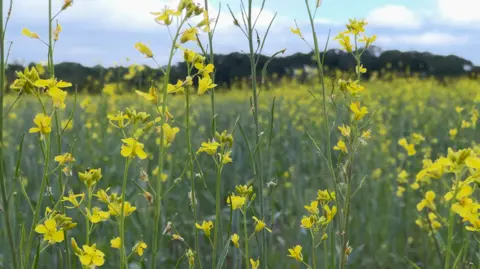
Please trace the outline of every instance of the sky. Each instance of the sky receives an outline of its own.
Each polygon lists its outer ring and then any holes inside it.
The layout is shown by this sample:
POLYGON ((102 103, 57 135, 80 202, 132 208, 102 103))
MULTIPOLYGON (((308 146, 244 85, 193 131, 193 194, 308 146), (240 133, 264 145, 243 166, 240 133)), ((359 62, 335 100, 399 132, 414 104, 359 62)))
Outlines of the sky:
MULTIPOLYGON (((316 16, 317 35, 323 47, 330 31, 332 36, 343 30, 349 18, 366 19, 369 23, 366 29, 368 35, 376 34, 378 38, 375 45, 385 50, 389 49, 427 51, 432 53, 445 55, 454 54, 472 61, 475 65, 480 65, 480 0, 322 0, 316 16)), ((170 40, 166 27, 156 23, 150 12, 161 11, 165 5, 175 7, 179 0, 74 0, 74 5, 61 13, 57 18, 63 29, 55 48, 55 62, 77 62, 87 66, 99 64, 107 66, 118 65, 127 65, 135 63, 152 65, 151 59, 146 59, 133 48, 134 44, 140 41, 148 45, 153 51, 158 62, 164 65, 167 60, 170 40)), ((312 34, 309 27, 305 0, 267 0, 257 24, 260 35, 264 32, 274 15, 276 17, 265 44, 264 54, 270 55, 285 48, 287 54, 310 51, 309 46, 291 33, 290 28, 295 26, 295 19, 308 42, 312 42, 312 34)), ((21 35, 22 28, 27 28, 48 40, 48 0, 13 0, 13 6, 5 40, 12 43, 9 61, 23 63, 46 61, 47 47, 38 40, 28 38, 21 35)), ((237 16, 240 11, 240 0, 209 0, 210 16, 219 20, 214 39, 214 50, 218 53, 224 53, 248 51, 248 42, 239 29, 234 26, 227 4, 237 16)), ((52 0, 54 13, 60 9, 63 0, 52 0)), ((262 0, 253 0, 254 13, 258 14, 262 0)), ((329 48, 339 48, 332 39, 329 43, 329 48)), ((8 1, 4 1, 4 11, 8 9, 8 1)), ((314 6, 317 0, 309 0, 314 6)))

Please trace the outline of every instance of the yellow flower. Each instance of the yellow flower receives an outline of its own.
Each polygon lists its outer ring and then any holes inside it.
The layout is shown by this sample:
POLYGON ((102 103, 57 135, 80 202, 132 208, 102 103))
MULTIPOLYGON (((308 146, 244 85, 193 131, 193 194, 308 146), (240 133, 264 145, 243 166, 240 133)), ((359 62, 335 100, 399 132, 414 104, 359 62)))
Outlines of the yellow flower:
POLYGON ((455 110, 459 115, 464 109, 464 108, 459 106, 457 106, 456 105, 455 110))
POLYGON ((133 158, 138 157, 138 158, 143 160, 143 159, 147 158, 147 155, 143 149, 144 145, 133 138, 129 138, 125 139, 122 139, 122 142, 126 144, 121 146, 121 155, 124 157, 129 158, 133 158))
POLYGON ((188 257, 188 262, 191 269, 194 268, 195 264, 195 253, 190 249, 188 249, 186 253, 187 259, 188 257))
POLYGON ((399 197, 403 197, 403 195, 406 190, 407 189, 401 186, 398 186, 396 193, 396 196, 399 197))
POLYGON ((109 216, 110 218, 110 213, 106 211, 102 211, 100 208, 96 207, 94 207, 91 213, 89 209, 86 209, 87 216, 90 221, 91 222, 95 224, 96 223, 97 223, 108 220, 109 216))
POLYGON ((59 163, 59 166, 73 162, 75 162, 75 158, 69 153, 64 153, 63 155, 59 155, 54 158, 54 162, 55 161, 59 163))
POLYGON ((366 139, 372 138, 371 137, 371 130, 366 130, 368 131, 364 131, 361 136, 361 138, 366 139))
POLYGON ((61 81, 57 81, 56 79, 52 77, 52 78, 46 80, 40 79, 38 80, 33 84, 37 87, 41 88, 45 88, 47 89, 47 93, 52 99, 54 107, 61 108, 59 109, 64 109, 66 106, 64 102, 67 95, 66 91, 61 90, 61 88, 67 88, 72 86, 72 84, 68 82, 61 81))
POLYGON ((187 42, 190 41, 196 41, 196 36, 198 32, 197 28, 192 27, 184 31, 180 39, 180 41, 182 44, 187 42))
POLYGON ((265 229, 269 232, 271 233, 272 232, 271 229, 268 228, 263 220, 260 220, 256 217, 254 216, 252 217, 255 222, 256 222, 255 231, 256 232, 258 232, 264 229, 265 229))
POLYGON ((49 219, 45 220, 44 224, 38 224, 35 229, 35 233, 36 232, 43 235, 43 239, 49 243, 49 244, 53 244, 61 242, 64 240, 64 232, 60 230, 57 230, 57 224, 55 220, 53 219, 49 219))
POLYGON ((137 42, 134 46, 137 50, 147 58, 153 58, 153 54, 149 47, 144 44, 141 42, 137 42))
POLYGON ((256 261, 251 258, 250 259, 250 263, 252 267, 252 269, 258 269, 260 265, 260 261, 258 258, 256 261))
POLYGON ((138 255, 138 256, 142 257, 145 249, 147 248, 147 244, 143 241, 139 241, 141 242, 136 243, 132 249, 132 251, 137 253, 138 255))
POLYGON ((173 127, 173 129, 168 123, 164 123, 162 126, 164 134, 165 141, 168 143, 172 143, 174 140, 176 136, 176 134, 181 130, 177 127, 173 127))
POLYGON ((359 84, 358 81, 349 82, 345 85, 345 88, 349 93, 353 95, 357 95, 359 93, 365 91, 365 87, 359 84))
POLYGON ((303 216, 301 220, 301 227, 308 229, 312 227, 316 222, 316 220, 315 216, 303 216))
POLYGON ((354 120, 359 120, 363 118, 367 113, 368 115, 368 111, 366 107, 362 107, 359 102, 352 102, 350 106, 351 111, 354 113, 354 120))
POLYGON ((296 35, 303 39, 303 36, 300 29, 298 28, 290 28, 291 32, 296 35))
POLYGON ((142 92, 137 90, 135 91, 138 95, 142 97, 146 100, 152 102, 153 104, 157 104, 158 99, 157 90, 156 88, 152 86, 152 87, 149 88, 149 92, 147 93, 142 92))
POLYGON ((34 83, 41 78, 39 78, 39 73, 35 67, 31 67, 30 69, 26 67, 23 72, 16 72, 17 78, 13 83, 11 86, 11 89, 18 90, 20 94, 21 93, 25 93, 30 94, 34 93, 35 88, 34 87, 34 83))
POLYGON ((466 230, 474 232, 480 232, 480 219, 477 215, 476 219, 475 217, 471 217, 469 220, 469 221, 472 226, 465 226, 466 230))
POLYGON ((214 88, 218 85, 216 84, 214 84, 212 80, 209 76, 204 76, 203 78, 199 78, 198 87, 198 95, 202 95, 203 94, 210 89, 214 88))
POLYGON ((453 197, 455 194, 455 192, 457 192, 455 198, 457 200, 462 200, 463 198, 471 196, 473 192, 473 188, 470 185, 463 183, 458 191, 456 191, 455 184, 453 190, 450 191, 445 194, 444 198, 446 201, 450 201, 453 197))
POLYGON ((450 129, 449 132, 449 134, 452 140, 455 139, 456 135, 457 137, 458 131, 455 127, 454 129, 450 129))
POLYGON ((343 140, 339 140, 337 143, 337 145, 333 147, 334 150, 341 151, 344 153, 348 153, 348 150, 346 145, 344 141, 343 140))
POLYGON ((95 184, 102 178, 101 169, 101 168, 97 169, 89 169, 83 173, 81 172, 78 173, 79 178, 85 185, 89 187, 95 184))
POLYGON ((73 0, 63 0, 62 10, 64 10, 71 6, 73 4, 73 0))
POLYGON ((433 210, 437 209, 436 208, 434 202, 436 195, 433 191, 429 190, 431 191, 427 191, 425 195, 425 198, 420 201, 416 206, 418 211, 422 211, 425 207, 427 207, 433 210))
POLYGON ((102 266, 104 263, 104 253, 96 248, 96 244, 91 245, 93 246, 83 245, 83 250, 81 254, 78 254, 80 261, 82 265, 88 266, 88 268, 94 268, 97 266, 102 266))
POLYGON ((341 125, 343 126, 338 126, 338 128, 343 136, 348 137, 349 137, 351 133, 351 128, 349 126, 341 125))
MULTIPOLYGON (((122 203, 120 202, 113 202, 108 204, 109 212, 112 216, 121 216, 122 203)), ((136 207, 132 206, 127 200, 124 204, 124 216, 126 217, 130 215, 135 211, 136 211, 136 207)))
POLYGON ((53 37, 54 41, 58 41, 60 32, 62 31, 62 29, 61 25, 57 22, 56 27, 53 33, 53 37))
POLYGON ((356 69, 356 73, 359 74, 363 74, 367 72, 367 70, 363 65, 359 65, 359 67, 357 64, 356 69))
POLYGON ((204 17, 202 21, 200 21, 197 25, 197 27, 204 27, 201 29, 205 32, 211 32, 210 21, 209 17, 208 16, 208 12, 209 11, 205 10, 203 12, 203 17, 204 17))
POLYGON ((184 242, 184 238, 178 234, 173 234, 172 237, 173 240, 178 240, 184 242))
POLYGON ((326 220, 326 223, 328 223, 332 221, 335 216, 337 212, 337 208, 334 204, 330 210, 330 207, 328 205, 324 205, 323 207, 326 220))
POLYGON ((321 203, 325 203, 328 202, 333 201, 336 199, 336 195, 334 191, 324 190, 318 190, 317 196, 317 200, 321 202, 321 203))
POLYGON ((317 215, 315 214, 319 214, 318 203, 319 202, 315 200, 311 202, 309 206, 305 206, 303 207, 312 214, 317 215))
POLYGON ((351 42, 350 36, 348 32, 341 32, 333 39, 336 40, 337 40, 342 48, 349 53, 350 53, 354 50, 353 49, 351 42))
POLYGON ((242 209, 246 202, 246 197, 240 196, 232 195, 227 198, 227 204, 231 205, 232 209, 232 210, 241 209, 242 209))
POLYGON ((151 12, 152 15, 156 16, 155 20, 158 22, 163 22, 163 24, 168 26, 169 25, 172 23, 172 16, 177 16, 181 14, 181 10, 180 12, 177 12, 171 9, 166 7, 162 12, 151 12))
POLYGON ((117 249, 121 248, 121 238, 119 237, 117 237, 111 240, 110 241, 111 247, 117 249))
POLYGON ((365 31, 364 27, 368 24, 365 20, 349 19, 349 23, 346 26, 349 32, 355 35, 365 32, 365 31))
POLYGON ((373 43, 376 41, 377 37, 378 36, 374 35, 370 37, 364 36, 361 38, 359 40, 360 43, 365 43, 365 47, 367 47, 367 48, 373 43))
POLYGON ((128 115, 124 114, 122 111, 118 111, 116 115, 111 114, 107 115, 107 117, 111 124, 117 128, 123 128, 126 126, 124 121, 129 119, 128 115), (114 123, 115 121, 116 123, 116 124, 114 123))
POLYGON ((184 82, 182 80, 178 80, 176 84, 175 85, 171 84, 168 84, 167 87, 167 93, 179 93, 184 92, 184 82))
POLYGON ((209 77, 210 74, 214 72, 214 66, 213 64, 209 64, 205 66, 203 62, 197 62, 194 67, 198 69, 200 74, 205 77, 209 77))
POLYGON ((63 197, 62 200, 64 202, 69 202, 74 206, 66 206, 67 208, 71 208, 70 209, 79 207, 82 202, 84 198, 84 193, 78 194, 74 194, 72 190, 70 190, 69 193, 68 197, 63 197), (79 202, 77 199, 79 197, 81 198, 79 202))
POLYGON ((38 126, 36 127, 30 128, 29 132, 32 133, 40 132, 42 135, 47 134, 51 132, 51 119, 49 116, 42 114, 44 113, 40 113, 36 115, 34 119, 34 123, 38 126))
POLYGON ((236 233, 231 236, 231 241, 236 248, 239 248, 239 242, 240 238, 238 234, 237 235, 236 233))
POLYGON ((226 152, 226 153, 222 155, 223 154, 219 154, 220 158, 221 158, 222 164, 226 164, 234 162, 233 161, 230 155, 231 153, 231 151, 230 151, 226 152))
POLYGON ((22 35, 26 36, 30 38, 37 39, 39 39, 39 35, 36 33, 31 31, 27 28, 23 28, 21 32, 22 34, 22 35))
POLYGON ((398 142, 398 144, 404 148, 407 152, 408 156, 412 156, 416 154, 415 145, 413 144, 409 144, 406 139, 407 138, 401 138, 398 142))
POLYGON ((203 230, 206 236, 209 237, 210 237, 211 231, 212 228, 213 230, 213 226, 214 226, 212 221, 204 221, 203 220, 202 225, 199 225, 197 222, 195 225, 197 229, 202 230, 203 230))
POLYGON ((300 262, 304 261, 303 260, 302 250, 302 246, 298 245, 297 245, 293 248, 288 249, 289 253, 288 257, 291 257, 300 262))
POLYGON ((217 152, 217 148, 221 145, 218 142, 214 141, 210 142, 202 142, 201 147, 198 149, 197 154, 204 152, 208 154, 213 156, 217 152))

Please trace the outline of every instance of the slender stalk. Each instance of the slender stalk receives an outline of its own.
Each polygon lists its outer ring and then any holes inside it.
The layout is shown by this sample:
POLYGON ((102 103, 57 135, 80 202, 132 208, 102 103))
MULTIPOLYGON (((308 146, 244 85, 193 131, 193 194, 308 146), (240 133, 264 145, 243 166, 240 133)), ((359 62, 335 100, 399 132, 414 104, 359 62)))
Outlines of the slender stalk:
MULTIPOLYGON (((195 225, 198 221, 197 212, 197 206, 195 196, 196 198, 195 191, 195 185, 194 166, 193 162, 191 137, 190 128, 190 106, 189 89, 188 85, 185 90, 185 105, 186 117, 185 121, 187 141, 187 147, 189 159, 189 163, 191 180, 191 194, 192 206, 194 218, 194 222, 193 226, 195 233, 195 251, 200 268, 202 268, 202 264, 200 258, 199 237, 199 233, 198 229, 196 229, 195 225)), ((188 75, 190 75, 190 71, 188 75)))
MULTIPOLYGON (((263 191, 264 182, 263 173, 263 163, 260 144, 260 129, 258 117, 259 110, 258 101, 256 74, 256 63, 255 59, 256 53, 253 45, 254 39, 254 30, 252 8, 253 10, 253 1, 249 0, 247 21, 248 27, 249 54, 251 69, 251 82, 252 92, 255 129, 255 147, 257 147, 256 162, 257 170, 256 177, 258 186, 257 188, 260 205, 260 218, 265 220, 263 191)), ((261 264, 262 268, 266 269, 268 257, 267 250, 267 240, 266 233, 263 229, 261 232, 261 244, 260 248, 262 256, 262 260, 261 264)))
MULTIPOLYGON (((120 248, 121 262, 121 269, 123 269, 126 267, 126 263, 125 242, 125 210, 126 188, 128 175, 128 171, 131 161, 132 160, 128 158, 125 164, 123 181, 121 199, 122 205, 121 207, 120 226, 121 250, 120 248)), ((86 233, 89 233, 88 229, 86 233)), ((88 236, 87 239, 88 241, 88 236)))
POLYGON ((244 231, 245 252, 245 268, 248 269, 249 269, 249 242, 247 226, 247 222, 246 215, 247 213, 245 207, 244 210, 242 210, 243 217, 244 231))
POLYGON ((305 0, 308 12, 313 37, 314 45, 314 54, 319 76, 320 82, 322 86, 323 109, 324 123, 324 131, 326 134, 326 147, 328 163, 332 176, 334 180, 334 184, 336 192, 338 193, 337 188, 337 181, 333 163, 332 159, 331 148, 331 139, 330 130, 328 124, 327 100, 324 76, 323 64, 320 57, 320 53, 318 39, 316 33, 315 27, 314 18, 312 14, 308 0, 305 0))
POLYGON ((311 249, 312 255, 312 263, 313 267, 311 268, 316 269, 316 262, 315 245, 315 237, 312 231, 313 230, 310 230, 312 242, 312 251, 311 249))
POLYGON ((222 165, 220 161, 217 165, 216 186, 216 208, 215 212, 216 212, 215 216, 214 233, 213 249, 212 258, 212 268, 215 269, 216 267, 216 257, 218 244, 219 234, 221 234, 222 233, 221 228, 222 224, 221 223, 221 200, 220 202, 221 196, 221 175, 222 165))
MULTIPOLYGON (((5 179, 5 175, 3 159, 3 116, 0 120, 0 181, 1 193, 2 197, 3 213, 10 250, 12 260, 14 269, 18 269, 18 263, 16 255, 16 251, 15 241, 13 235, 13 231, 11 226, 9 204, 6 184, 5 179)), ((4 34, 5 31, 3 21, 3 0, 0 0, 0 24, 1 22, 0 31, 1 44, 0 53, 0 115, 3 115, 3 110, 5 87, 4 89, 5 79, 5 67, 4 34)))
MULTIPOLYGON (((154 269, 156 268, 156 258, 158 247, 158 241, 161 211, 162 183, 161 176, 162 178, 165 149, 163 142, 164 136, 163 128, 160 128, 160 136, 159 155, 158 166, 159 168, 157 178, 156 186, 155 209, 154 231, 152 241, 152 255, 151 268, 154 269)), ((167 92, 167 88, 169 81, 174 54, 176 47, 177 40, 180 34, 181 29, 187 19, 183 19, 180 24, 172 41, 167 67, 163 83, 163 91, 162 100, 161 107, 162 105, 161 113, 162 113, 161 117, 160 126, 162 126, 164 122, 165 124, 166 104, 168 94, 167 92)), ((159 105, 158 100, 156 105, 159 105)))
POLYGON ((41 210, 44 194, 47 183, 47 179, 49 163, 50 155, 50 136, 48 136, 46 145, 46 151, 44 163, 44 170, 42 178, 41 185, 39 191, 39 195, 37 203, 35 209, 27 242, 25 252, 25 268, 28 268, 29 259, 32 247, 33 240, 34 234, 34 230, 39 218, 39 214, 41 210))
MULTIPOLYGON (((87 214, 90 213, 91 215, 91 201, 92 191, 92 187, 89 187, 87 191, 87 207, 88 211, 87 214)), ((90 235, 90 221, 87 216, 86 219, 86 240, 85 238, 86 245, 89 245, 90 239, 89 241, 90 235)))
MULTIPOLYGON (((212 121, 212 136, 215 136, 216 128, 216 115, 215 96, 215 92, 213 89, 211 92, 211 101, 212 121)), ((209 63, 214 64, 214 60, 213 39, 213 34, 211 30, 209 33, 208 31, 209 51, 209 63)), ((204 2, 205 10, 207 11, 207 15, 209 12, 208 0, 205 0, 204 2)), ((215 72, 211 75, 212 83, 216 82, 215 81, 215 72)))

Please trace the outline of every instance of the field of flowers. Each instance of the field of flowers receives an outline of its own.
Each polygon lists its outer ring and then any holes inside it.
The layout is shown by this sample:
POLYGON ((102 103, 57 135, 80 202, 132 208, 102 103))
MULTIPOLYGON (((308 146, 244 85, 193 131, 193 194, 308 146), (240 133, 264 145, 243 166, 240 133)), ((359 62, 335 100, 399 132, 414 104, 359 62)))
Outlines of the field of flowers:
MULTIPOLYGON (((13 92, 2 96, 2 115, 1 180, 0 268, 286 268, 480 268, 480 191, 480 133, 477 126, 480 106, 480 81, 468 78, 449 79, 441 83, 433 78, 421 78, 415 74, 400 78, 393 74, 372 75, 369 80, 361 79, 367 71, 359 61, 363 48, 371 45, 376 37, 365 35, 366 22, 352 19, 334 40, 357 59, 357 68, 351 72, 325 76, 317 40, 310 40, 318 69, 307 74, 308 80, 301 83, 295 78, 286 78, 277 83, 242 80, 231 90, 221 89, 214 84, 213 54, 203 50, 205 44, 196 50, 184 49, 183 43, 197 43, 197 35, 204 30, 212 46, 214 28, 206 10, 189 0, 181 0, 179 6, 153 14, 157 21, 171 28, 172 47, 170 61, 163 69, 165 77, 147 89, 126 89, 119 83, 106 84, 101 95, 75 93, 73 85, 54 76, 53 45, 59 38, 61 26, 53 26, 45 42, 49 47, 47 70, 31 67, 24 70, 10 87, 13 92), (174 53, 182 54, 187 64, 189 77, 173 83, 168 79, 174 53), (187 24, 197 17, 196 24, 187 24)), ((246 1, 243 18, 234 18, 249 43, 252 66, 256 66, 256 38, 250 1, 246 1)), ((150 48, 139 42, 134 47, 155 64, 155 55, 150 48)), ((312 20, 318 5, 307 3, 308 15, 312 20)), ((36 33, 24 28, 23 34, 33 39, 41 39, 36 33)), ((292 38, 304 38, 299 28, 292 28, 292 38)), ((72 1, 65 1, 59 14, 68 9, 72 1)), ((257 77, 257 68, 252 67, 252 77, 257 77)))

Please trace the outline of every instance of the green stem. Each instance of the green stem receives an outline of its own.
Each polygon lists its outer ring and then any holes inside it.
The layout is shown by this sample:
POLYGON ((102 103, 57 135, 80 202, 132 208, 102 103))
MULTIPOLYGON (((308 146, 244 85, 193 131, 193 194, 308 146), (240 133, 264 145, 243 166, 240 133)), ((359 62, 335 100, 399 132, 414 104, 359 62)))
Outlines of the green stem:
MULTIPOLYGON (((191 183, 191 196, 193 213, 194 217, 194 221, 193 228, 195 232, 195 251, 200 268, 202 268, 202 264, 200 259, 199 236, 199 232, 197 228, 196 230, 195 224, 198 222, 197 209, 195 190, 195 182, 194 169, 192 151, 192 147, 190 129, 190 106, 189 89, 188 85, 185 90, 186 120, 185 119, 187 141, 187 145, 189 160, 190 171, 191 183)), ((190 76, 190 69, 188 72, 190 76)))
POLYGON ((246 217, 247 213, 245 207, 242 211, 243 217, 244 231, 245 257, 245 268, 248 269, 249 269, 249 243, 247 225, 247 221, 246 217))
POLYGON ((25 251, 26 255, 25 260, 25 268, 28 268, 28 263, 32 247, 33 240, 34 234, 34 230, 39 218, 39 214, 41 210, 43 199, 44 194, 47 182, 47 176, 49 164, 50 154, 50 136, 48 136, 47 141, 46 151, 46 155, 44 163, 44 170, 40 188, 39 191, 39 195, 37 203, 35 209, 27 242, 25 251))
MULTIPOLYGON (((163 171, 164 154, 165 150, 163 141, 164 139, 164 135, 163 128, 160 128, 160 136, 159 155, 158 164, 159 170, 158 170, 156 186, 155 209, 154 231, 152 241, 153 241, 151 268, 154 269, 156 268, 156 258, 158 247, 158 241, 160 221, 161 210, 162 184, 162 179, 161 179, 163 171)), ((169 55, 169 58, 165 74, 163 86, 162 105, 160 126, 162 126, 165 121, 166 103, 168 94, 167 91, 174 53, 176 49, 177 40, 180 34, 181 29, 187 19, 183 19, 179 26, 173 39, 172 44, 169 55)), ((157 106, 159 105, 157 100, 157 106)))
POLYGON ((216 258, 219 235, 220 233, 221 235, 221 225, 222 227, 221 218, 221 200, 220 202, 221 196, 221 175, 222 167, 221 160, 217 165, 216 189, 216 209, 214 231, 213 251, 212 256, 212 269, 216 268, 216 258))
MULTIPOLYGON (((251 70, 251 81, 253 104, 253 111, 255 127, 255 147, 257 147, 256 162, 257 170, 256 177, 258 186, 257 189, 260 205, 260 218, 265 219, 264 209, 263 186, 264 188, 263 167, 263 162, 261 153, 260 138, 260 129, 258 115, 259 111, 257 89, 256 61, 255 60, 256 55, 255 50, 253 45, 254 39, 254 35, 253 16, 252 12, 253 6, 253 1, 249 0, 247 21, 248 27, 249 51, 251 70)), ((267 249, 267 238, 266 233, 263 229, 261 232, 261 246, 260 248, 262 256, 262 261, 261 265, 263 269, 267 269, 267 262, 268 258, 267 249)))
POLYGON ((121 247, 120 251, 121 259, 121 269, 124 269, 126 265, 125 241, 125 210, 126 188, 128 175, 128 171, 131 160, 131 159, 127 158, 125 165, 123 181, 121 199, 122 204, 121 208, 120 225, 120 229, 121 247))
POLYGON ((312 242, 312 259, 313 269, 316 269, 316 260, 315 256, 316 258, 315 249, 315 237, 312 231, 313 230, 310 230, 312 242))
MULTIPOLYGON (((4 212, 3 214, 4 218, 10 250, 13 265, 14 269, 18 269, 18 263, 16 255, 16 251, 15 241, 13 235, 13 231, 11 225, 8 196, 6 184, 5 179, 5 175, 3 159, 3 116, 0 120, 0 183, 2 199, 2 203, 4 212)), ((3 21, 3 0, 0 0, 0 23, 2 24, 0 27, 1 46, 0 51, 0 115, 4 116, 3 115, 3 110, 5 87, 4 89, 5 79, 5 73, 4 36, 5 31, 3 21)))
MULTIPOLYGON (((211 101, 212 121, 212 136, 215 136, 216 128, 216 116, 215 95, 215 90, 211 90, 211 101)), ((214 60, 213 39, 213 34, 211 30, 208 34, 209 48, 209 63, 214 64, 214 60)), ((207 11, 207 15, 208 13, 209 11, 208 0, 205 0, 204 2, 205 10, 207 11)), ((211 75, 212 83, 216 82, 215 81, 215 72, 211 75)))
MULTIPOLYGON (((87 194, 87 214, 90 213, 91 215, 91 201, 92 191, 92 187, 88 187, 87 194)), ((89 241, 90 235, 90 221, 88 218, 88 214, 86 218, 86 240, 85 238, 86 245, 89 245, 90 243, 90 239, 89 241)))

